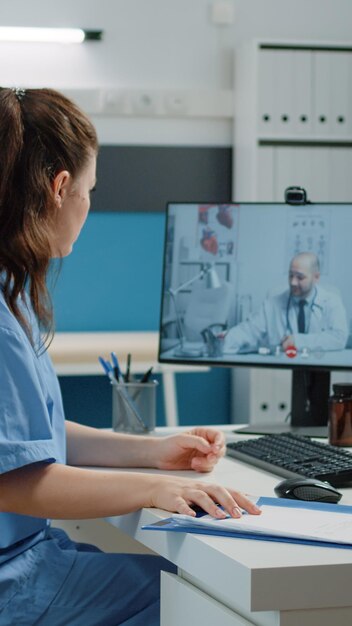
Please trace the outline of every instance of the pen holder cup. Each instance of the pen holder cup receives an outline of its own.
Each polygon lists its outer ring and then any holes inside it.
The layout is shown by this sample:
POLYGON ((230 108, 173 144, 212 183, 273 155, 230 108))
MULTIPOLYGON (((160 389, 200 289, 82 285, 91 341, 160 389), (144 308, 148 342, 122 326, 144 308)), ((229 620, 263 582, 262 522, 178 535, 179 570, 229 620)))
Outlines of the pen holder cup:
POLYGON ((159 381, 153 380, 145 383, 133 382, 122 384, 117 384, 112 386, 112 427, 115 432, 125 432, 137 434, 145 434, 155 429, 156 423, 156 389, 159 381))

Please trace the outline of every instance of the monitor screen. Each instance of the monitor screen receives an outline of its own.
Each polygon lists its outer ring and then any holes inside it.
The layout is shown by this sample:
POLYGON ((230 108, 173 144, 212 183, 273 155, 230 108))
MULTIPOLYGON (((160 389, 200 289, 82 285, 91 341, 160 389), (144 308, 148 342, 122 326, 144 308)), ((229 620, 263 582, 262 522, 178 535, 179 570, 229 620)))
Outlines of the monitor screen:
POLYGON ((159 361, 164 362, 181 362, 228 365, 331 369, 352 368, 352 299, 351 260, 352 204, 315 204, 293 205, 282 203, 246 203, 234 204, 170 203, 167 210, 160 332, 159 361))
POLYGON ((331 369, 352 369, 352 293, 351 262, 352 204, 336 203, 332 204, 240 203, 234 204, 170 203, 167 209, 160 330, 159 362, 231 366, 279 367, 293 369, 291 424, 326 425, 331 369))

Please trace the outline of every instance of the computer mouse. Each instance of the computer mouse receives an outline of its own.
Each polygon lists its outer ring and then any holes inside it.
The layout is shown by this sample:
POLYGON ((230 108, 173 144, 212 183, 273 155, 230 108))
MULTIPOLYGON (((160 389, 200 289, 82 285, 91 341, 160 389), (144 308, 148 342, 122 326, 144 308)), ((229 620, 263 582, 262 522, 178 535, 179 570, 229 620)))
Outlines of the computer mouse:
POLYGON ((342 496, 343 495, 327 482, 301 477, 296 477, 284 480, 277 484, 274 489, 276 495, 281 498, 286 498, 298 500, 323 502, 330 503, 338 503, 342 496))

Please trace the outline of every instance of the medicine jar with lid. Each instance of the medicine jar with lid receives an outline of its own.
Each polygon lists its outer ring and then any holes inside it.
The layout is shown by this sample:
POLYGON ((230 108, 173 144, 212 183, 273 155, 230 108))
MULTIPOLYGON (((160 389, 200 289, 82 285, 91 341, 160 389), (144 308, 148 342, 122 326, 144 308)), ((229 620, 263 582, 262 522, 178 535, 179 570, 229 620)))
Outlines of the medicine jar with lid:
POLYGON ((333 445, 347 447, 352 446, 352 383, 337 383, 333 385, 333 394, 329 399, 329 422, 328 426, 329 438, 329 443, 333 445))

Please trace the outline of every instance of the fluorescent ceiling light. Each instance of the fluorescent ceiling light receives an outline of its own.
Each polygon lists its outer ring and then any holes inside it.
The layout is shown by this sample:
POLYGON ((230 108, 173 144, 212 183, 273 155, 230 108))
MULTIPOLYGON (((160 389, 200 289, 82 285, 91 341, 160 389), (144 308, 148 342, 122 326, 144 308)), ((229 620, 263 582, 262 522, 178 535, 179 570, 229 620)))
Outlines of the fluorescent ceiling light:
POLYGON ((100 40, 102 37, 102 31, 92 31, 75 28, 58 28, 4 27, 0 27, 0 41, 7 42, 29 42, 52 43, 81 43, 86 40, 100 40))

